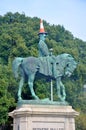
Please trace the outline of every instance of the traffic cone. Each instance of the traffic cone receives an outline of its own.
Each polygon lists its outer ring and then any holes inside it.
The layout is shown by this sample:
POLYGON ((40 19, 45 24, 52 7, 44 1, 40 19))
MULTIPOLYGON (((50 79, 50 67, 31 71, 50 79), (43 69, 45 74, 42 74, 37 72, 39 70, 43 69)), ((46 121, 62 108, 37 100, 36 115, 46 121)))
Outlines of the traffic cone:
POLYGON ((40 27, 39 34, 47 34, 47 31, 46 33, 44 28, 42 18, 40 21, 40 27))

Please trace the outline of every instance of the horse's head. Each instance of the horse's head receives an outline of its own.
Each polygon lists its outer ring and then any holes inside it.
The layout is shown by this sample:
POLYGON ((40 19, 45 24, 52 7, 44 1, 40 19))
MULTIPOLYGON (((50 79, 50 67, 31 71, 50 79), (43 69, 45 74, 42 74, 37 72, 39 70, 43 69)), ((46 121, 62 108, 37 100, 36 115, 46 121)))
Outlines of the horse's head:
POLYGON ((18 73, 18 69, 23 60, 24 59, 20 57, 16 57, 13 61, 12 65, 12 69, 14 74, 14 76, 17 80, 19 74, 18 73))
POLYGON ((67 60, 66 61, 65 74, 65 76, 66 74, 69 78, 75 69, 77 65, 77 64, 73 57, 69 54, 67 55, 66 56, 67 60))

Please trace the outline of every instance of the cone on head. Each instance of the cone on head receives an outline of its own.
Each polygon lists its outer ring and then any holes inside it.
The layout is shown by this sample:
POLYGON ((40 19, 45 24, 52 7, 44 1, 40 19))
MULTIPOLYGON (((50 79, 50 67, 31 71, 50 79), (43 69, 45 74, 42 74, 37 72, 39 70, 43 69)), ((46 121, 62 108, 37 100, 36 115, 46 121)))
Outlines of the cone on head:
POLYGON ((46 33, 44 28, 42 18, 40 21, 40 27, 39 34, 47 34, 47 31, 46 33))

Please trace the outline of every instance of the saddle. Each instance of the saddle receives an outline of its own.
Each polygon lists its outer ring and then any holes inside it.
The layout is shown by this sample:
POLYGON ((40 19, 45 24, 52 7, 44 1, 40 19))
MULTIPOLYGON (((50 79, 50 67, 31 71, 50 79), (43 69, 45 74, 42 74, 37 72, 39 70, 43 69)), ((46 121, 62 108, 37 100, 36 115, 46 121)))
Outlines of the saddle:
POLYGON ((56 59, 55 58, 57 57, 53 56, 48 56, 44 57, 39 57, 39 73, 42 73, 46 75, 47 76, 55 76, 56 74, 56 59))

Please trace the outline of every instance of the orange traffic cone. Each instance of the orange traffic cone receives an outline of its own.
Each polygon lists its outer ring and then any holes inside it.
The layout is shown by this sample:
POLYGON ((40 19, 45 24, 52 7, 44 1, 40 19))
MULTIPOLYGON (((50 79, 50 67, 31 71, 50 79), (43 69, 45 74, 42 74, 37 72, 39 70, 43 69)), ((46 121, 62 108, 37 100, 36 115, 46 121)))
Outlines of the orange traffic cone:
POLYGON ((47 31, 46 33, 44 28, 42 18, 40 21, 40 29, 39 34, 47 34, 47 31))

